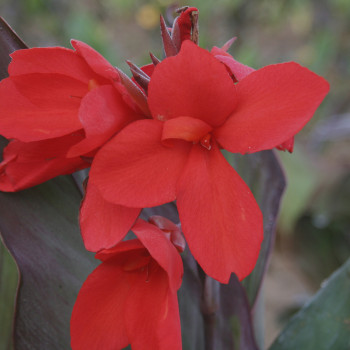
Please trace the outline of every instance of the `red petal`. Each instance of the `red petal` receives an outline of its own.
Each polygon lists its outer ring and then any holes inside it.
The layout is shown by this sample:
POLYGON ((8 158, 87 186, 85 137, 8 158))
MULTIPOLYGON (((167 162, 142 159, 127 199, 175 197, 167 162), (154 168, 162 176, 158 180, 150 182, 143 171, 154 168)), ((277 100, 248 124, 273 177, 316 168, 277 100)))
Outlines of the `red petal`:
POLYGON ((84 283, 79 293, 73 309, 71 320, 71 345, 73 350, 81 350, 122 349, 129 344, 124 317, 125 304, 130 292, 130 283, 129 278, 131 274, 125 273, 122 269, 118 260, 112 260, 103 263, 92 272, 84 283))
POLYGON ((142 71, 146 73, 149 77, 151 77, 154 71, 155 66, 152 62, 151 64, 145 65, 141 67, 142 71))
POLYGON ((163 120, 184 116, 200 119, 213 126, 221 125, 234 109, 236 104, 236 94, 235 87, 224 66, 213 57, 210 53, 205 50, 200 48, 190 41, 185 41, 179 54, 164 60, 156 66, 150 82, 148 92, 149 99, 148 99, 153 118, 163 120))
POLYGON ((67 156, 72 157, 87 153, 101 146, 111 138, 116 133, 127 124, 141 117, 133 111, 124 101, 119 93, 110 85, 105 85, 96 88, 91 91, 82 99, 79 111, 79 118, 85 130, 86 138, 81 142, 73 146, 67 156))
POLYGON ((202 138, 208 134, 213 128, 202 120, 189 117, 179 117, 177 118, 171 119, 164 122, 164 126, 162 136, 162 140, 173 139, 181 139, 187 141, 194 141, 198 142, 202 138))
POLYGON ((4 149, 4 158, 2 163, 0 163, 0 191, 16 191, 31 187, 44 182, 59 175, 69 174, 79 170, 91 166, 79 157, 69 159, 65 158, 65 154, 71 145, 81 140, 82 136, 80 133, 75 135, 69 135, 59 138, 27 143, 20 142, 15 140, 10 142, 8 146, 4 149))
POLYGON ((263 224, 261 212, 249 188, 224 158, 218 147, 214 144, 210 152, 198 145, 193 146, 187 165, 179 181, 177 204, 183 231, 192 254, 202 267, 205 272, 222 283, 227 283, 232 272, 236 273, 240 280, 246 277, 253 269, 257 260, 263 236, 263 224))
POLYGON ((89 181, 85 198, 82 204, 80 214, 80 222, 81 232, 85 246, 87 250, 96 252, 102 249, 107 249, 113 247, 122 240, 131 228, 140 213, 141 209, 124 207, 105 201, 91 181, 89 181))
POLYGON ((44 74, 40 75, 27 75, 15 78, 16 86, 12 78, 8 78, 0 82, 0 93, 2 97, 0 101, 0 134, 8 138, 15 138, 25 142, 34 141, 58 137, 71 133, 82 128, 78 116, 78 110, 80 103, 80 99, 72 96, 78 93, 80 97, 85 94, 85 88, 77 81, 61 76, 49 75, 44 74), (67 88, 66 83, 71 88, 67 88), (19 87, 20 91, 16 88, 19 87), (22 91, 25 95, 21 94, 22 91))
POLYGON ((132 123, 126 127, 98 152, 93 162, 90 175, 91 179, 97 186, 105 199, 113 203, 138 208, 155 206, 175 200, 176 183, 180 175, 187 158, 187 154, 190 146, 187 142, 178 141, 174 147, 164 147, 161 142, 163 123, 153 120, 141 120, 132 123))
POLYGON ((71 44, 76 50, 79 56, 82 57, 95 73, 109 80, 119 81, 119 76, 117 71, 115 67, 114 67, 100 54, 88 45, 80 41, 76 40, 71 40, 71 44))
POLYGON ((168 349, 181 350, 182 348, 181 328, 180 321, 179 308, 177 296, 176 292, 169 289, 164 305, 164 309, 162 317, 158 323, 157 328, 157 334, 159 342, 159 349, 168 349))
POLYGON ((18 50, 11 54, 12 60, 9 66, 9 72, 10 76, 37 73, 43 73, 47 74, 52 73, 68 76, 74 79, 78 80, 87 84, 90 79, 94 78, 95 74, 81 57, 74 51, 69 49, 58 47, 53 47, 49 48, 35 48, 22 50, 18 50))
POLYGON ((132 229, 135 234, 140 240, 151 255, 164 270, 167 274, 169 279, 170 288, 175 291, 180 288, 183 272, 183 267, 181 258, 174 245, 166 237, 163 231, 154 225, 139 219, 138 219, 132 229))
POLYGON ((294 148, 294 137, 291 138, 276 147, 279 150, 283 151, 287 150, 288 152, 292 153, 294 148))
POLYGON ((231 72, 237 80, 238 81, 242 80, 244 78, 254 71, 256 70, 239 62, 234 59, 233 57, 224 55, 216 55, 215 58, 226 65, 231 72))
POLYGON ((237 84, 238 102, 237 108, 224 125, 214 131, 217 141, 227 150, 238 153, 250 153, 273 148, 277 146, 293 136, 302 129, 305 124, 310 120, 319 105, 328 92, 329 84, 321 77, 295 63, 292 62, 265 67, 252 73, 237 84))
MULTIPOLYGON (((139 254, 142 252, 140 251, 146 252, 144 245, 142 244, 140 240, 136 239, 131 239, 129 240, 123 241, 111 248, 102 250, 97 253, 96 252, 95 258, 104 261, 121 256, 121 254, 126 253, 129 257, 131 251, 136 252, 135 254, 139 254)), ((151 256, 148 254, 147 252, 148 256, 151 256)))
POLYGON ((122 245, 125 249, 120 250, 119 254, 101 264, 88 278, 81 289, 74 307, 71 320, 71 344, 73 350, 88 349, 94 350, 101 349, 122 349, 130 342, 133 350, 175 349, 181 350, 181 335, 176 293, 172 293, 169 288, 167 275, 153 259, 146 267, 137 268, 130 271, 124 267, 132 261, 140 262, 144 260, 146 249, 139 250, 137 239, 120 243, 116 248, 122 245))
POLYGON ((136 282, 127 300, 125 313, 126 325, 132 349, 135 350, 153 350, 155 349, 164 350, 168 349, 181 350, 181 336, 180 321, 177 308, 177 300, 176 293, 171 293, 168 286, 168 281, 166 273, 157 266, 150 267, 149 275, 143 279, 139 278, 136 282), (164 334, 168 335, 163 338, 164 334))

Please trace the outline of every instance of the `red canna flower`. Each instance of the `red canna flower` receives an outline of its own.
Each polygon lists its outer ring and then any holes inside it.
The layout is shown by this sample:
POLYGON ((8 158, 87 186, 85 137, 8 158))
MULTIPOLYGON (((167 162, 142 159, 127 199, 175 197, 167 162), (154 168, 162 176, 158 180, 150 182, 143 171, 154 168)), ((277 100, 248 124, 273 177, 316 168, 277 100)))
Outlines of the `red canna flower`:
POLYGON ((95 256, 103 262, 90 275, 83 285, 78 295, 71 318, 71 345, 73 350, 101 350, 115 350, 122 349, 130 343, 133 350, 181 350, 181 334, 177 295, 177 291, 181 284, 183 269, 181 258, 175 247, 181 252, 184 247, 184 242, 180 232, 176 225, 164 218, 154 217, 151 224, 139 219, 133 228, 133 232, 139 238, 122 242, 112 249, 102 251, 95 256))
POLYGON ((268 66, 252 72, 235 85, 225 66, 205 50, 186 40, 182 45, 180 53, 157 64, 151 77, 148 89, 148 103, 153 119, 136 121, 125 128, 99 151, 92 166, 90 180, 108 202, 133 208, 151 207, 176 200, 183 231, 192 253, 207 274, 224 283, 228 282, 230 275, 234 271, 241 280, 251 272, 256 262, 263 237, 262 214, 249 188, 225 159, 220 150, 222 148, 235 153, 250 153, 274 148, 294 136, 310 119, 329 90, 328 83, 322 78, 293 62, 268 66))
POLYGON ((30 142, 27 143, 16 140, 12 140, 4 150, 3 155, 3 160, 0 164, 0 190, 10 192, 17 191, 37 184, 48 180, 57 175, 65 175, 90 166, 90 162, 88 162, 79 157, 66 158, 66 153, 73 144, 79 142, 84 139, 83 131, 52 139, 30 142))
POLYGON ((142 109, 126 87, 122 84, 118 71, 99 54, 86 44, 72 40, 73 50, 58 47, 18 50, 12 54, 12 61, 9 66, 9 77, 0 82, 0 134, 9 139, 14 139, 5 150, 4 160, 0 165, 0 191, 15 191, 35 185, 58 175, 65 174, 90 166, 90 162, 83 160, 81 156, 90 157, 117 132, 130 122, 140 118, 142 109))
MULTIPOLYGON (((224 64, 234 81, 237 82, 243 79, 255 70, 254 69, 239 62, 234 59, 231 55, 226 52, 234 42, 236 38, 233 38, 226 42, 222 48, 214 47, 212 48, 211 52, 214 56, 216 58, 224 64)), ((293 152, 294 144, 294 136, 281 144, 276 146, 277 149, 283 151, 287 150, 291 153, 293 152)))
POLYGON ((140 213, 141 209, 139 208, 130 208, 109 202, 104 199, 94 184, 88 181, 86 192, 81 205, 79 219, 81 232, 85 247, 87 250, 95 252, 113 247, 124 238, 135 222, 140 213))

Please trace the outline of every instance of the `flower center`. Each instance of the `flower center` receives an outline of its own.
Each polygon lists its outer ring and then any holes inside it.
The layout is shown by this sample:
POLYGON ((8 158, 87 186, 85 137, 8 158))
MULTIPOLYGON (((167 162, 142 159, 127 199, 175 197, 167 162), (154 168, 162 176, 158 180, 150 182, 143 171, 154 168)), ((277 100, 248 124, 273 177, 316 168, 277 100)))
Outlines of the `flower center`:
POLYGON ((195 144, 199 143, 208 150, 210 150, 212 146, 211 143, 211 133, 213 129, 211 125, 208 124, 202 120, 184 116, 186 117, 179 117, 167 120, 164 123, 162 135, 162 142, 166 141, 170 139, 178 139, 187 141, 192 142, 195 144))
POLYGON ((211 150, 212 146, 211 141, 213 140, 211 140, 212 138, 210 133, 209 133, 203 137, 200 141, 200 144, 205 148, 208 150, 211 150))
POLYGON ((90 79, 88 83, 88 90, 91 91, 100 85, 99 84, 95 79, 90 79))

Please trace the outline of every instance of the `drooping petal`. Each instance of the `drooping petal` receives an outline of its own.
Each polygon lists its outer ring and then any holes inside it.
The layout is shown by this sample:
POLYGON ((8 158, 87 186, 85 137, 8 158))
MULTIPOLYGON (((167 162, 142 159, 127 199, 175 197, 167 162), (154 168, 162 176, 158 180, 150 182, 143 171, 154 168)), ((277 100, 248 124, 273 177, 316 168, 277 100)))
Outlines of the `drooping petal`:
POLYGON ((48 74, 41 75, 28 75, 17 77, 14 79, 8 78, 0 82, 0 94, 2 97, 0 100, 0 134, 9 139, 15 138, 25 142, 35 141, 59 137, 83 128, 78 118, 78 110, 80 102, 80 98, 85 92, 85 88, 81 83, 76 80, 48 74))
POLYGON ((143 220, 138 219, 132 229, 136 236, 138 237, 150 254, 164 270, 167 274, 169 279, 170 288, 175 291, 180 288, 183 272, 183 267, 181 258, 174 245, 173 244, 158 227, 143 220))
POLYGON ((162 136, 162 140, 173 139, 180 139, 188 141, 194 141, 198 142, 201 138, 208 134, 212 129, 210 125, 199 119, 188 117, 178 117, 165 121, 164 124, 162 136))
POLYGON ((88 349, 120 350, 130 343, 133 350, 165 350, 170 349, 181 350, 181 331, 176 292, 172 292, 169 288, 167 273, 150 256, 139 240, 130 240, 121 243, 114 248, 104 251, 95 257, 104 258, 107 253, 107 259, 90 274, 80 291, 71 317, 71 344, 73 350, 88 349))
POLYGON ((96 74, 93 72, 83 59, 74 50, 58 47, 50 47, 48 48, 35 48, 20 50, 18 50, 11 54, 12 60, 9 66, 9 72, 10 76, 16 76, 26 74, 38 73, 53 74, 58 74, 67 76, 87 84, 89 80, 94 78, 96 74))
POLYGON ((114 67, 100 54, 88 45, 87 44, 77 40, 71 40, 71 44, 75 49, 79 56, 83 58, 85 61, 97 75, 101 76, 109 80, 119 81, 119 76, 117 71, 115 67, 114 67))
POLYGON ((66 150, 73 144, 80 141, 83 137, 82 133, 78 134, 69 135, 54 139, 25 143, 15 140, 11 141, 8 146, 4 149, 3 160, 0 164, 0 190, 8 192, 18 191, 27 188, 37 185, 57 176, 72 173, 76 171, 91 166, 79 157, 68 159, 65 156, 66 150))
POLYGON ((172 349, 177 350, 181 350, 181 336, 180 321, 178 316, 178 312, 171 312, 176 310, 174 304, 178 301, 173 299, 177 294, 170 294, 167 275, 160 267, 155 264, 151 264, 147 275, 143 281, 140 277, 135 284, 126 303, 126 325, 131 346, 133 350, 152 350, 156 349, 163 350, 172 349), (160 336, 167 334, 166 339, 160 336))
POLYGON ((96 252, 102 249, 107 249, 113 247, 122 240, 131 228, 140 213, 141 209, 124 207, 106 201, 101 195, 93 183, 89 181, 86 194, 81 207, 80 214, 80 226, 85 248, 90 251, 96 252))
POLYGON ((158 323, 157 328, 157 334, 159 341, 159 349, 168 349, 181 350, 182 348, 181 329, 179 309, 177 295, 176 291, 172 291, 171 289, 168 289, 168 293, 165 302, 163 316, 158 323))
POLYGON ((236 94, 235 87, 231 79, 224 66, 213 57, 210 53, 187 40, 183 44, 179 54, 164 60, 156 66, 148 88, 149 97, 148 101, 153 118, 163 120, 184 116, 200 119, 213 126, 221 125, 234 109, 236 104, 236 94))
POLYGON ((187 142, 179 141, 172 147, 165 147, 161 142, 163 123, 153 120, 141 120, 132 123, 126 127, 100 150, 97 154, 91 168, 90 177, 105 199, 113 203, 138 208, 155 206, 175 200, 176 184, 187 158, 187 154, 190 146, 187 142))
POLYGON ((249 188, 224 158, 217 145, 213 144, 211 152, 198 145, 194 145, 186 166, 179 181, 177 205, 184 234, 192 254, 207 274, 223 283, 228 283, 232 271, 241 279, 245 278, 253 269, 257 260, 263 236, 263 224, 261 212, 249 188))
POLYGON ((141 117, 131 109, 124 101, 119 93, 110 85, 105 85, 93 89, 82 99, 79 111, 79 118, 85 130, 86 138, 78 144, 74 145, 69 151, 68 156, 71 157, 87 153, 101 146, 111 138, 117 132, 130 122, 141 117))
POLYGON ((251 73, 236 85, 238 94, 238 104, 235 110, 226 122, 214 132, 217 140, 224 148, 232 152, 241 153, 250 153, 273 148, 281 144, 298 133, 310 119, 321 102, 328 92, 329 84, 321 77, 293 62, 281 64, 270 65, 251 73))
POLYGON ((99 265, 88 277, 84 283, 79 293, 75 304, 73 310, 70 324, 71 328, 71 345, 73 350, 117 350, 121 350, 129 344, 124 317, 125 304, 131 288, 130 279, 130 274, 126 274, 121 267, 119 260, 112 259, 99 265))

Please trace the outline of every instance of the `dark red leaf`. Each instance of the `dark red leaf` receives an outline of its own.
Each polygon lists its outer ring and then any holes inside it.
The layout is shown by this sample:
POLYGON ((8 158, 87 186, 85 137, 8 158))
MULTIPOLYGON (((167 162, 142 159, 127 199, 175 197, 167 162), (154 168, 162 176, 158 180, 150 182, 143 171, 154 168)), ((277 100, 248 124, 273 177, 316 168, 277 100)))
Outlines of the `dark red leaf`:
POLYGON ((23 42, 2 17, 0 17, 0 80, 8 76, 7 67, 11 60, 9 55, 16 50, 21 49, 27 48, 26 44, 23 42))

